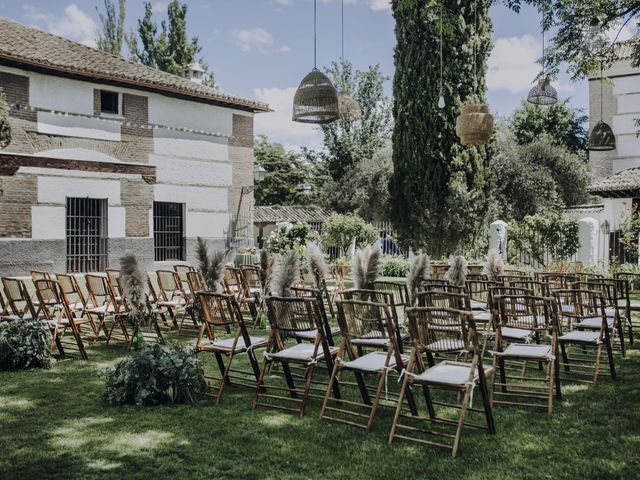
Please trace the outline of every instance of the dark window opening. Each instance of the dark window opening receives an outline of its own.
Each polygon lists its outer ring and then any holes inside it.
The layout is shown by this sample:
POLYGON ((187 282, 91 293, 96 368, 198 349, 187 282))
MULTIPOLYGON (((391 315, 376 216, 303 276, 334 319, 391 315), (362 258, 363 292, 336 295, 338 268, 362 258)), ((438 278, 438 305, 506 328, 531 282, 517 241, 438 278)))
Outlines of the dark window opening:
POLYGON ((154 255, 155 261, 174 261, 172 260, 185 261, 184 219, 184 207, 182 203, 160 202, 154 202, 153 207, 154 231, 154 255))
POLYGON ((116 92, 101 90, 101 113, 115 114, 119 114, 119 94, 116 92))
POLYGON ((79 198, 67 198, 66 203, 66 268, 68 273, 79 272, 92 272, 103 271, 107 265, 108 240, 107 219, 107 199, 79 198))

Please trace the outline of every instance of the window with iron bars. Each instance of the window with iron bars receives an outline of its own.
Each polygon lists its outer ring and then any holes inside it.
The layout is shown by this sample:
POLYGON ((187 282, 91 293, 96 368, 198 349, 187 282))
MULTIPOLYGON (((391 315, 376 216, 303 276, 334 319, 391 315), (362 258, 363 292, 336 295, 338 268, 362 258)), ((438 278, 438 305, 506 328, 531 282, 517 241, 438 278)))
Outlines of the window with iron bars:
POLYGON ((66 198, 66 269, 68 273, 79 272, 91 272, 102 271, 107 267, 108 244, 107 213, 107 199, 82 198, 66 198))
POLYGON ((184 204, 168 202, 154 202, 153 207, 154 233, 154 255, 155 261, 185 261, 184 215, 184 204))

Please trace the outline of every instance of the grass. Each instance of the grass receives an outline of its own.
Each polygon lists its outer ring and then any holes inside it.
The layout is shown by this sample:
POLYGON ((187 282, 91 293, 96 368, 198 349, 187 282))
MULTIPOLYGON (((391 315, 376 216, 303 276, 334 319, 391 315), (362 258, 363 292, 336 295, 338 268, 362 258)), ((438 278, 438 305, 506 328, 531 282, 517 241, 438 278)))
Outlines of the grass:
MULTIPOLYGON (((372 434, 346 426, 319 421, 319 400, 313 400, 303 421, 292 415, 263 409, 250 412, 251 390, 229 387, 219 407, 206 398, 195 406, 182 405, 140 408, 109 406, 102 398, 104 383, 98 372, 128 355, 121 349, 99 345, 89 349, 90 361, 60 360, 51 369, 0 373, 0 479, 28 479, 217 478, 359 478, 566 479, 628 479, 640 477, 640 349, 631 349, 628 360, 616 359, 620 377, 615 383, 604 377, 596 387, 568 385, 563 388, 564 398, 549 418, 544 411, 499 407, 495 409, 497 435, 491 438, 486 432, 467 430, 462 437, 462 455, 453 460, 445 450, 404 443, 386 444, 393 412, 388 407, 381 410, 372 434)), ((206 360, 206 369, 214 368, 211 359, 206 360)))

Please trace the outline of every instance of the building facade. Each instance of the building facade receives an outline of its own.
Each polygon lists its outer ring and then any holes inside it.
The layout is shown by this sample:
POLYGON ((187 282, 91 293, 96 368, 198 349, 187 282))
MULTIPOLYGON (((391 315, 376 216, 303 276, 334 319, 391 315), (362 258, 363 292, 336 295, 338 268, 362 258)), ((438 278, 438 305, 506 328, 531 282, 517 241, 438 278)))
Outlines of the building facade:
MULTIPOLYGON (((253 202, 252 193, 240 195, 243 188, 253 185, 253 116, 269 110, 265 104, 229 95, 188 79, 171 75, 5 19, 0 19, 0 83, 10 107, 12 141, 0 154, 0 275, 26 274, 32 269, 59 272, 93 271, 116 265, 124 251, 134 251, 147 269, 157 269, 173 262, 192 261, 195 238, 200 236, 223 248, 238 233, 231 219, 239 211, 245 217, 250 216, 253 202)), ((243 235, 252 239, 251 224, 243 235)))

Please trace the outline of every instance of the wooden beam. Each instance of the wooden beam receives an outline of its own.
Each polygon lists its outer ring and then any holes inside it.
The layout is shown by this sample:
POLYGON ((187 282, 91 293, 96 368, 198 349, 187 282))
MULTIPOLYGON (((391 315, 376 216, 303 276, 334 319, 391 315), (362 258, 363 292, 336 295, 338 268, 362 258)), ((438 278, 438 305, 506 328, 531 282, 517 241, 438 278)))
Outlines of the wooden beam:
POLYGON ((151 165, 144 164, 122 163, 94 161, 86 160, 64 159, 25 155, 4 153, 0 153, 0 176, 10 176, 16 173, 20 167, 29 167, 70 170, 133 175, 140 175, 147 184, 154 184, 156 181, 156 167, 151 165))

